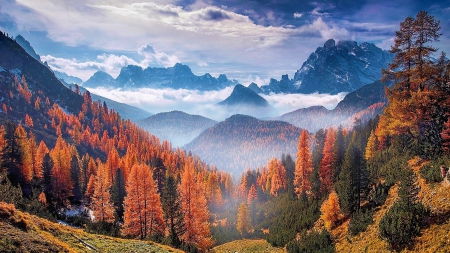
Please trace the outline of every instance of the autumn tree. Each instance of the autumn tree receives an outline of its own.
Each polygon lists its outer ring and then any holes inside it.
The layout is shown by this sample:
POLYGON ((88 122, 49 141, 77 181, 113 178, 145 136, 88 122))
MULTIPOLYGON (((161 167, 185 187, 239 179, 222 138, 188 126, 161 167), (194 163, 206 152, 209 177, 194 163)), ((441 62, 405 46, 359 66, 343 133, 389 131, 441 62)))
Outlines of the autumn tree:
POLYGON ((51 171, 51 175, 52 193, 56 200, 58 204, 63 204, 67 201, 68 197, 72 196, 73 183, 70 172, 71 168, 71 155, 69 147, 63 138, 59 136, 56 142, 55 147, 49 152, 53 162, 53 166, 51 171))
POLYGON ((371 133, 368 139, 367 144, 365 150, 365 155, 364 155, 366 160, 368 160, 374 156, 377 150, 377 138, 374 131, 371 131, 371 133))
POLYGON ((282 163, 282 161, 276 158, 274 158, 269 161, 268 168, 268 176, 270 179, 271 186, 270 187, 270 194, 274 196, 278 196, 278 194, 281 190, 285 190, 286 188, 286 171, 282 163))
POLYGON ((127 180, 126 189, 127 194, 124 200, 124 223, 122 233, 127 236, 137 237, 142 239, 159 234, 160 235, 164 233, 164 224, 160 198, 157 192, 157 188, 153 179, 152 170, 146 165, 139 165, 135 164, 132 168, 129 176, 127 180))
POLYGON ((21 183, 29 183, 33 177, 32 160, 28 139, 27 133, 23 127, 19 124, 16 129, 15 134, 17 137, 17 142, 22 152, 21 169, 21 178, 25 181, 21 183))
POLYGON ((249 193, 247 199, 247 204, 250 205, 252 204, 255 200, 256 202, 258 197, 256 188, 254 184, 253 183, 249 191, 249 193))
POLYGON ((405 134, 415 142, 418 147, 419 155, 429 156, 437 153, 441 143, 440 133, 446 119, 445 114, 450 105, 448 101, 446 88, 448 84, 439 72, 445 71, 445 67, 439 69, 439 63, 435 64, 431 56, 438 50, 431 45, 438 41, 440 36, 440 22, 436 20, 425 11, 420 11, 415 18, 407 17, 400 25, 400 29, 396 33, 395 43, 390 50, 396 55, 387 70, 383 70, 383 79, 396 81, 392 89, 386 89, 386 94, 389 104, 383 111, 377 131, 382 139, 386 136, 391 136, 405 134))
POLYGON ((328 230, 330 230, 336 226, 337 222, 341 220, 343 216, 340 209, 338 196, 335 191, 332 191, 329 195, 327 200, 324 201, 320 209, 321 213, 321 218, 324 222, 327 229, 328 230))
POLYGON ((320 166, 319 175, 321 183, 321 187, 320 188, 322 193, 326 193, 331 189, 333 182, 333 169, 334 159, 335 155, 333 151, 335 140, 335 132, 333 128, 329 128, 327 132, 324 146, 323 151, 323 157, 320 166))
POLYGON ((184 219, 186 232, 182 236, 183 241, 188 244, 192 244, 196 246, 200 249, 207 249, 212 245, 213 241, 210 233, 209 220, 209 211, 204 193, 202 191, 196 176, 193 161, 188 161, 181 176, 181 182, 180 187, 181 191, 182 203, 184 214, 184 219))
POLYGON ((298 150, 294 176, 295 174, 294 185, 296 194, 299 196, 304 192, 307 193, 309 192, 311 187, 310 182, 310 176, 313 170, 312 155, 309 146, 308 134, 306 130, 302 130, 299 140, 298 146, 298 150))
POLYGON ((169 175, 166 179, 161 197, 161 200, 164 212, 164 220, 169 234, 170 242, 173 246, 177 247, 181 245, 181 236, 186 232, 183 214, 181 198, 174 175, 169 175))
POLYGON ((251 221, 250 214, 249 210, 247 206, 243 201, 239 206, 237 215, 236 228, 241 235, 246 235, 251 232, 251 221))
POLYGON ((110 223, 114 222, 114 208, 111 199, 111 193, 110 195, 111 185, 110 178, 106 167, 102 164, 99 164, 99 166, 95 180, 94 187, 94 191, 91 202, 91 208, 93 211, 93 215, 96 221, 101 222, 105 222, 110 223))

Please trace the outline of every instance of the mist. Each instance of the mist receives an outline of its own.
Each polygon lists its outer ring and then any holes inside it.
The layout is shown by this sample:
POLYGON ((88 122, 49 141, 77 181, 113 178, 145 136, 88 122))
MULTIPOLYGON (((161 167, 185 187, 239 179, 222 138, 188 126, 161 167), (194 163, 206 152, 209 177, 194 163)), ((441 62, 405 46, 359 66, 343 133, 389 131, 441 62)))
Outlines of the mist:
MULTIPOLYGON (((225 110, 215 105, 226 99, 233 92, 233 87, 228 87, 218 91, 203 91, 180 89, 162 89, 142 88, 133 90, 111 89, 101 87, 99 88, 89 88, 90 92, 118 102, 125 103, 145 110, 152 113, 166 112, 175 110, 179 110, 190 114, 203 116, 217 121, 221 121, 235 113, 246 113, 238 110, 225 110)), ((278 115, 262 115, 251 115, 261 118, 277 116, 302 108, 306 108, 312 106, 322 105, 328 109, 332 109, 345 97, 346 93, 341 93, 334 95, 313 93, 315 94, 278 94, 262 95, 275 109, 278 115)))

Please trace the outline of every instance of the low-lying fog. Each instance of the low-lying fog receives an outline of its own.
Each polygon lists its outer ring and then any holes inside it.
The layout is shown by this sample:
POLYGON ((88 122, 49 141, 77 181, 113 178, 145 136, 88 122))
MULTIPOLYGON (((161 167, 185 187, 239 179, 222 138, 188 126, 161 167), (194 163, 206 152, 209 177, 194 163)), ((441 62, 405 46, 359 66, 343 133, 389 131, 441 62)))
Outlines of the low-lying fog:
MULTIPOLYGON (((181 89, 177 90, 171 89, 160 89, 142 88, 134 90, 129 90, 115 89, 111 90, 103 88, 88 89, 93 93, 119 102, 124 103, 141 108, 155 114, 161 112, 166 112, 174 110, 179 110, 191 114, 200 115, 217 121, 221 121, 230 116, 230 112, 217 109, 214 105, 224 100, 231 94, 233 87, 229 87, 222 90, 216 91, 198 91, 181 89)), ((312 106, 321 105, 331 110, 345 97, 346 93, 340 93, 336 95, 322 94, 313 93, 315 94, 281 94, 261 95, 278 111, 279 115, 293 111, 300 108, 304 108, 312 106)))

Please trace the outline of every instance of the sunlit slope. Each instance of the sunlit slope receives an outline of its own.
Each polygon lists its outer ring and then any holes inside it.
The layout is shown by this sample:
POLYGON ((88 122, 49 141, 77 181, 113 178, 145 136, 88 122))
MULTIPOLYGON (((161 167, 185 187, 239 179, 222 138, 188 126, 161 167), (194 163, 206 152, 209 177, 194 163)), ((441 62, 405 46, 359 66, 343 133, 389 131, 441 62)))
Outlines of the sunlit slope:
POLYGON ((150 241, 128 240, 105 236, 86 233, 81 229, 77 229, 51 222, 33 215, 16 210, 13 205, 0 202, 0 252, 34 252, 38 253, 45 252, 183 252, 163 245, 160 245, 150 241))

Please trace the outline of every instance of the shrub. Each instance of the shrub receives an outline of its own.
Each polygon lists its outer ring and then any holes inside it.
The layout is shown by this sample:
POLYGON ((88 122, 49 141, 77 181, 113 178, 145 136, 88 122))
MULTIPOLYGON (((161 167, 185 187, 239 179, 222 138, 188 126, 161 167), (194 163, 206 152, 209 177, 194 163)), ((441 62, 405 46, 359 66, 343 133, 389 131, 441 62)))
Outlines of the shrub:
POLYGON ((373 213, 372 209, 370 209, 364 210, 360 209, 351 215, 351 216, 348 229, 351 236, 356 235, 361 232, 365 231, 368 225, 370 225, 373 221, 373 213))
POLYGON ((443 179, 441 175, 440 166, 437 166, 434 164, 429 163, 421 167, 420 171, 420 175, 428 182, 426 183, 437 183, 442 181, 443 179))
POLYGON ((329 231, 324 230, 320 232, 314 231, 308 234, 304 231, 299 240, 293 240, 287 244, 286 249, 288 253, 310 253, 308 252, 314 253, 318 252, 323 253, 334 252, 335 248, 332 241, 329 231))

